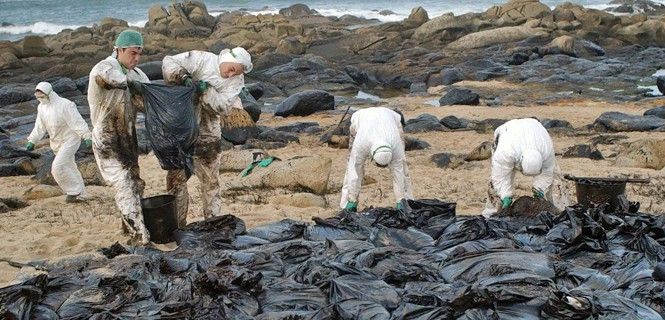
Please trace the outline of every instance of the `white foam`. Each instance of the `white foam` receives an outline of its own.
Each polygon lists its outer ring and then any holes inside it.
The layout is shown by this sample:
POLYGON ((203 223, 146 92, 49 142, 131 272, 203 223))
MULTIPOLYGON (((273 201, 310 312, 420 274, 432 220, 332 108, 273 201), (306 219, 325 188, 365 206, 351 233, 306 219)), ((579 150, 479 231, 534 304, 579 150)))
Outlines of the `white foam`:
POLYGON ((31 25, 27 25, 7 26, 0 27, 0 33, 11 34, 15 35, 31 33, 36 34, 56 34, 61 31, 65 29, 75 29, 81 26, 76 25, 64 25, 56 24, 45 22, 37 22, 31 25))
POLYGON ((139 27, 143 28, 148 21, 149 20, 139 20, 141 21, 132 22, 128 22, 129 26, 138 27, 139 27))
POLYGON ((652 77, 656 77, 665 76, 665 69, 661 69, 657 71, 652 75, 652 77))

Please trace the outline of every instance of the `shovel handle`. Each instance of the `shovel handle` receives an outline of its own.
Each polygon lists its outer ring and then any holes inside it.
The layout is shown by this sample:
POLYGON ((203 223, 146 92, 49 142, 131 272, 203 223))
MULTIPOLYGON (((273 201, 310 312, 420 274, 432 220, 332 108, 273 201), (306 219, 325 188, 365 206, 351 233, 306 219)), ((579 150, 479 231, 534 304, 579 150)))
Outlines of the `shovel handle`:
POLYGON ((582 180, 603 181, 610 182, 616 182, 637 183, 650 183, 650 178, 613 178, 591 177, 575 177, 571 175, 565 173, 564 177, 565 179, 573 181, 582 180))

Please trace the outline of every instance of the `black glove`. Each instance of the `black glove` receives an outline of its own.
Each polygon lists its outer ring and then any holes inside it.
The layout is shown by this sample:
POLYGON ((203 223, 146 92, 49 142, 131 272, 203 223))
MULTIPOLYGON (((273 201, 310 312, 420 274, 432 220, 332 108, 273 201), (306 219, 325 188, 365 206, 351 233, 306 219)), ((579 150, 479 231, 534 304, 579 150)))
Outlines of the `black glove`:
POLYGON ((128 83, 127 84, 131 94, 142 95, 143 93, 143 86, 141 82, 137 81, 128 81, 128 83))

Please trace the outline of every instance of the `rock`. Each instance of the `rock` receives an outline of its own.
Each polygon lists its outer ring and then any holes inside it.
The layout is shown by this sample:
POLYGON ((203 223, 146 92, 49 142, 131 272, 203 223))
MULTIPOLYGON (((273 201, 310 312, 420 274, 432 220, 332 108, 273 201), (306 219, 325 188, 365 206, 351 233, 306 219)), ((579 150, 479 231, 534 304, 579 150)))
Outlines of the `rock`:
POLYGON ((576 58, 577 55, 575 51, 575 40, 573 37, 566 35, 555 38, 547 45, 539 49, 539 54, 541 57, 550 54, 563 54, 571 56, 576 58))
MULTIPOLYGON (((85 185, 96 185, 101 186, 105 185, 104 181, 98 169, 94 156, 91 151, 85 152, 83 153, 79 151, 77 154, 76 164, 84 180, 85 185)), ((53 153, 49 151, 48 153, 42 156, 43 163, 38 169, 34 177, 40 184, 46 185, 57 186, 57 185, 51 173, 51 167, 54 157, 53 153)))
POLYGON ((251 118, 255 123, 259 121, 262 111, 262 104, 257 101, 250 94, 251 97, 248 97, 241 93, 240 96, 242 105, 244 110, 249 114, 251 118))
POLYGON ((644 116, 626 114, 618 112, 604 112, 595 122, 595 124, 599 124, 608 129, 608 130, 620 132, 625 131, 650 131, 665 126, 665 119, 650 115, 644 116))
POLYGON ((51 50, 46 44, 43 37, 37 36, 26 36, 23 40, 22 57, 43 57, 48 55, 51 50))
POLYGON ((244 144, 240 146, 240 149, 246 150, 247 149, 259 149, 270 150, 283 148, 287 146, 287 142, 272 142, 255 139, 248 139, 244 144))
POLYGON ((22 102, 33 100, 35 99, 34 95, 34 91, 35 87, 33 85, 21 84, 8 84, 0 87, 0 106, 5 106, 22 102))
POLYGON ((221 151, 220 173, 231 172, 240 172, 247 168, 248 165, 260 158, 264 157, 268 155, 264 150, 258 149, 246 149, 242 150, 232 149, 232 150, 221 151))
POLYGON ((468 127, 469 123, 467 120, 461 119, 456 117, 456 116, 451 115, 445 117, 440 120, 440 123, 446 127, 453 130, 459 129, 463 129, 468 127))
POLYGON ((617 29, 614 35, 618 39, 633 44, 637 44, 650 46, 659 43, 663 43, 665 40, 665 22, 658 20, 652 19, 642 22, 633 24, 617 29))
POLYGON ((477 31, 480 23, 474 14, 470 14, 459 16, 455 16, 451 13, 447 13, 432 19, 424 23, 416 29, 413 34, 412 39, 421 42, 435 40, 447 42, 453 41, 466 34, 477 31))
POLYGON ((36 169, 33 163, 31 158, 27 157, 20 157, 14 160, 2 161, 7 163, 0 164, 0 177, 17 176, 32 175, 36 173, 36 169))
POLYGON ((660 118, 665 119, 665 106, 660 106, 648 110, 644 112, 644 116, 655 116, 660 118))
POLYGON ((585 53, 592 56, 604 56, 606 53, 604 49, 600 46, 590 41, 579 39, 575 41, 575 46, 574 51, 580 56, 585 56, 584 52, 585 53))
POLYGON ((236 145, 244 144, 249 139, 257 138, 259 134, 259 131, 248 112, 243 109, 231 108, 228 114, 221 115, 220 119, 222 130, 222 137, 226 140, 236 145))
POLYGON ((648 168, 658 170, 665 168, 665 140, 660 140, 650 139, 648 140, 639 140, 632 143, 624 150, 619 153, 616 160, 616 166, 629 167, 648 168))
POLYGON ((423 150, 426 149, 430 148, 430 144, 425 141, 412 137, 406 136, 404 137, 405 147, 405 151, 423 150))
POLYGON ((56 186, 44 185, 40 184, 40 185, 33 186, 24 192, 23 197, 28 200, 32 200, 43 199, 60 196, 64 194, 60 188, 56 186))
POLYGON ((129 27, 129 26, 128 22, 123 20, 110 17, 105 17, 100 21, 99 28, 102 31, 107 31, 112 29, 116 27, 126 28, 129 27))
POLYGON ((448 131, 439 121, 435 116, 428 114, 422 114, 417 117, 413 119, 409 119, 403 129, 407 133, 418 133, 434 131, 448 131))
POLYGON ((156 61, 152 61, 143 63, 138 65, 138 68, 142 70, 151 81, 160 80, 164 79, 163 78, 162 67, 162 62, 163 61, 160 60, 156 61))
POLYGON ((64 77, 58 79, 54 81, 51 80, 50 82, 52 85, 53 90, 61 96, 66 98, 70 98, 78 96, 82 94, 78 89, 76 82, 69 78, 64 77))
POLYGON ((275 126, 275 130, 280 131, 294 133, 301 133, 305 132, 308 128, 319 126, 320 125, 316 122, 297 122, 292 124, 276 127, 275 126))
POLYGON ((443 97, 439 99, 440 106, 455 105, 479 105, 480 102, 478 94, 468 89, 451 88, 443 97))
POLYGON ((79 91, 87 95, 87 91, 89 80, 89 76, 85 76, 75 80, 75 81, 77 88, 79 91))
POLYGON ((326 199, 319 195, 308 193, 294 193, 288 194, 275 196, 271 198, 270 203, 279 205, 283 205, 300 208, 326 208, 327 206, 326 199))
POLYGON ((526 53, 522 52, 518 52, 514 54, 513 54, 509 60, 508 59, 508 64, 511 65, 521 65, 530 60, 530 55, 526 53))
POLYGON ((263 131, 258 135, 258 139, 265 141, 272 142, 281 142, 285 143, 294 142, 299 143, 299 139, 297 135, 292 133, 280 131, 272 129, 267 130, 263 131))
POLYGON ((485 141, 469 153, 464 159, 466 161, 481 161, 486 160, 490 158, 492 153, 493 143, 492 141, 485 141))
POLYGON ((656 84, 658 89, 661 93, 663 95, 665 95, 665 76, 658 76, 656 80, 656 84))
POLYGON ((624 135, 599 135, 594 137, 593 137, 588 141, 593 145, 613 145, 622 140, 628 139, 628 136, 624 135))
POLYGON ((420 83, 412 83, 410 86, 409 91, 411 94, 426 93, 427 91, 427 84, 422 82, 418 82, 420 83))
POLYGON ((265 168, 257 167, 249 176, 245 177, 238 183, 229 187, 233 190, 253 190, 260 188, 276 189, 281 188, 301 192, 305 190, 319 195, 326 194, 331 170, 332 160, 324 157, 312 156, 314 157, 305 157, 295 158, 284 161, 278 161, 265 168))
POLYGON ((445 85, 450 85, 460 81, 462 81, 465 79, 464 75, 460 69, 456 68, 444 68, 441 72, 442 80, 442 84, 445 85))
POLYGON ((573 127, 569 122, 565 120, 549 119, 543 119, 539 122, 547 129, 558 128, 566 128, 573 129, 573 127))
POLYGON ((541 3, 537 0, 511 0, 501 6, 496 6, 492 7, 485 12, 485 17, 500 18, 506 21, 525 21, 529 19, 534 19, 542 18, 551 14, 551 9, 546 5, 541 3))
POLYGON ((431 156, 431 161, 435 163, 438 168, 454 169, 460 166, 464 163, 464 157, 448 153, 439 153, 431 156))
POLYGON ((386 16, 391 15, 395 15, 395 12, 394 12, 390 10, 383 10, 379 12, 379 15, 386 16))
POLYGON ((19 58, 15 55, 13 53, 7 52, 0 52, 0 70, 13 69, 20 68, 24 65, 23 64, 19 58))
POLYGON ((570 147, 564 151, 563 158, 588 158, 594 160, 603 160, 604 158, 601 152, 594 146, 584 144, 575 145, 570 147))
POLYGON ((509 120, 503 119, 486 119, 481 121, 474 123, 474 130, 479 133, 492 133, 500 126, 509 120))
POLYGON ((22 200, 15 198, 0 198, 0 213, 4 213, 23 208, 28 206, 30 205, 26 202, 22 200))
POLYGON ((524 40, 528 38, 543 37, 547 36, 548 32, 544 29, 540 28, 532 28, 528 26, 517 26, 513 27, 504 27, 476 32, 464 36, 447 45, 447 49, 460 51, 486 47, 499 44, 508 43, 512 43, 524 40))
POLYGON ((291 116, 305 116, 310 115, 318 111, 329 110, 334 110, 335 103, 334 102, 334 96, 323 90, 309 90, 292 95, 278 105, 275 112, 276 116, 286 117, 291 116))
POLYGON ((620 5, 614 8, 610 8, 609 11, 620 13, 634 13, 639 12, 648 15, 663 15, 665 12, 665 5, 654 1, 646 0, 614 0, 609 3, 612 5, 620 5))
POLYGON ((304 54, 306 50, 306 45, 302 43, 295 37, 288 37, 281 40, 278 44, 275 52, 284 54, 299 55, 304 54))
POLYGON ((257 100, 261 99, 265 93, 265 89, 263 84, 261 83, 253 83, 249 84, 246 84, 246 87, 254 99, 257 100))
POLYGON ((279 14, 287 18, 291 19, 295 19, 312 15, 318 15, 318 12, 309 8, 306 4, 294 4, 289 7, 285 8, 279 10, 279 14))
POLYGON ((419 6, 420 7, 413 8, 411 11, 410 15, 405 19, 404 23, 408 25, 408 26, 412 28, 416 28, 419 27, 425 23, 429 20, 429 17, 427 12, 424 8, 419 6))
POLYGON ((148 25, 151 26, 156 26, 163 23, 167 19, 169 15, 168 12, 163 6, 159 5, 154 5, 149 8, 148 13, 148 25))

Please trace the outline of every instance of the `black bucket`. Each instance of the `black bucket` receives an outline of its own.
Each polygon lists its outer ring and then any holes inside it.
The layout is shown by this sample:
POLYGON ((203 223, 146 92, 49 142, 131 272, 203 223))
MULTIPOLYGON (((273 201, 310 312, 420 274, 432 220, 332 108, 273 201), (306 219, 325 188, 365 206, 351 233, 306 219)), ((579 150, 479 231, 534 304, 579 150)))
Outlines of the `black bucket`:
POLYGON ((149 232, 151 241, 160 244, 168 243, 174 241, 173 236, 174 231, 178 228, 175 196, 171 195, 161 195, 147 198, 141 200, 141 203, 145 225, 149 232))
POLYGON ((611 181, 606 179, 602 180, 595 180, 592 178, 575 178, 577 202, 587 207, 608 203, 609 205, 609 209, 612 211, 619 207, 619 196, 625 194, 626 182, 625 180, 611 181))

